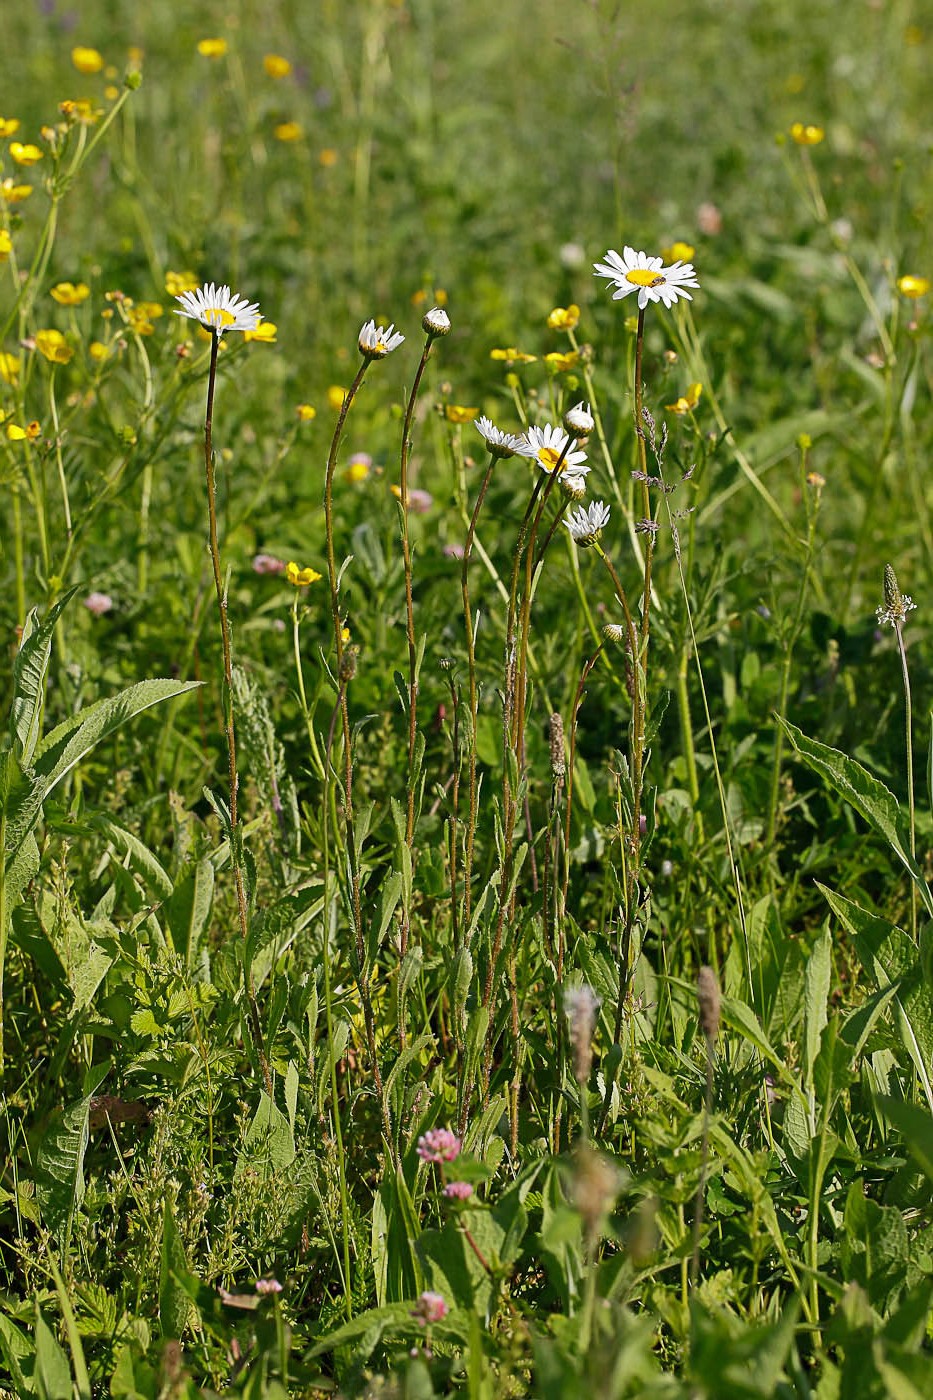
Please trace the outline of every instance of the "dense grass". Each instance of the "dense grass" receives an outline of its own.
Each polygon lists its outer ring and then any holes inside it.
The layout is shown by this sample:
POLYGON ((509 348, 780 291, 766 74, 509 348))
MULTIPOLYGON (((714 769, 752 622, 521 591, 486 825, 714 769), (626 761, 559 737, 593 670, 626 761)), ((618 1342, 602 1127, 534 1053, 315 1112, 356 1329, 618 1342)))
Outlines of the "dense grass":
POLYGON ((0 757, 3 1176, 0 1182, 0 1394, 46 1397, 405 1395, 922 1397, 931 1389, 933 1102, 927 602, 931 594, 929 287, 929 30, 910 4, 747 4, 247 3, 186 12, 155 2, 21 7, 5 21, 0 149, 0 426, 5 726, 0 757), (610 521, 589 548, 571 541, 562 486, 520 454, 493 461, 472 421, 481 414, 514 435, 555 423, 581 400, 594 410, 584 505, 606 501, 610 521), (615 300, 591 264, 625 245, 694 262, 700 286, 672 308, 615 300), (218 339, 172 313, 183 273, 248 295, 274 331, 218 339), (361 358, 356 338, 371 316, 406 336, 385 358, 361 358), (440 304, 451 333, 426 339, 421 316, 440 304), (217 345, 211 455, 205 453, 205 409, 217 345))

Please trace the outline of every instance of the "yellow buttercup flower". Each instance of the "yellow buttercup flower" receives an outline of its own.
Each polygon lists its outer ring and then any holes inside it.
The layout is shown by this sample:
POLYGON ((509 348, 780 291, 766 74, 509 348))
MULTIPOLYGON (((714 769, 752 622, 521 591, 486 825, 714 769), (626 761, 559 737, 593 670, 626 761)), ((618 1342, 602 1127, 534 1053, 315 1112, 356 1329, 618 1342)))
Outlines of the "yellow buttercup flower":
POLYGON ((69 306, 77 306, 86 300, 90 295, 90 288, 84 283, 61 282, 51 288, 50 294, 55 301, 62 305, 69 306))
POLYGON ((702 393, 702 383, 696 382, 690 385, 685 395, 678 398, 675 403, 666 405, 668 410, 680 416, 686 415, 697 407, 702 393))
POLYGON ((695 248, 686 242, 678 240, 668 247, 661 249, 661 257, 665 263, 682 262, 691 262, 695 254, 695 248))
POLYGON ((339 386, 333 385, 327 389, 327 400, 330 407, 336 411, 342 407, 347 394, 347 390, 339 386))
POLYGON ((295 121, 288 121, 277 125, 274 129, 274 135, 277 140, 286 143, 290 143, 301 139, 303 132, 301 125, 295 121))
POLYGON ((43 153, 39 147, 32 143, 11 142, 9 149, 10 155, 16 164, 23 166, 30 166, 42 159, 43 153))
POLYGON ((580 319, 580 309, 578 305, 572 304, 566 308, 557 307, 552 310, 547 319, 548 329, 568 331, 575 329, 580 319))
POLYGON ((95 48, 79 46, 72 49, 71 56, 73 64, 80 73, 89 75, 98 73, 104 66, 104 58, 95 48))
POLYGON ((553 373, 567 372, 576 366, 579 360, 579 352, 574 351, 566 353, 554 352, 548 353, 544 358, 546 366, 553 373))
POLYGON ((154 333, 154 327, 152 323, 152 318, 147 312, 146 307, 156 306, 156 314, 161 314, 162 308, 156 304, 150 303, 144 303, 139 306, 132 306, 126 307, 126 315, 127 323, 132 332, 141 336, 148 336, 154 333))
POLYGON ((8 424, 6 430, 7 437, 12 441, 34 440, 41 434, 41 426, 35 419, 24 428, 14 423, 8 424))
POLYGON ((202 56, 212 59, 222 58, 228 51, 227 41, 223 38, 206 38, 199 41, 197 45, 197 52, 202 56))
POLYGON ((349 627, 343 626, 341 630, 341 641, 345 644, 349 642, 351 634, 349 627))
POLYGON ((277 324, 270 322, 261 321, 254 330, 249 330, 244 333, 244 340, 248 342, 253 341, 269 344, 276 343, 277 324))
POLYGON ((339 159, 339 154, 337 150, 333 148, 322 148, 318 155, 318 159, 321 166, 325 168, 330 168, 336 165, 339 159))
POLYGON ((19 184, 9 176, 0 183, 0 196, 6 203, 15 203, 23 201, 33 193, 33 186, 26 184, 19 184))
POLYGON ((19 119, 11 118, 0 118, 0 139, 5 139, 15 134, 21 124, 19 119))
POLYGON ((369 461, 363 458, 351 461, 343 473, 344 480, 351 484, 361 484, 369 477, 371 469, 369 461))
POLYGON ((295 410, 299 421, 304 422, 312 421, 316 416, 316 410, 312 405, 305 403, 300 403, 295 410))
POLYGON ((103 109, 94 108, 91 102, 85 99, 69 99, 59 103, 59 111, 70 121, 77 121, 85 125, 95 124, 103 114, 103 109))
POLYGON ((21 369, 21 357, 8 352, 0 352, 0 378, 8 385, 15 385, 18 381, 21 369))
POLYGON ((45 329, 37 332, 35 336, 35 343, 36 347, 44 357, 52 363, 61 364, 67 364, 73 356, 74 351, 67 343, 61 332, 56 329, 45 329))
POLYGON ((289 561, 286 566, 286 580, 295 587, 302 587, 307 586, 321 579, 322 575, 310 567, 300 568, 295 561, 289 561))
POLYGON ((910 274, 899 277, 896 284, 899 292, 904 296, 911 299, 916 299, 925 295, 930 291, 931 283, 928 278, 910 274))
POLYGON ((94 341, 89 344, 88 351, 89 355, 94 361, 101 362, 109 356, 110 350, 107 345, 99 341, 94 341))
POLYGON ((0 229, 0 262, 6 261, 9 257, 12 251, 12 239, 8 230, 4 229, 0 229))
POLYGON ((267 75, 275 79, 280 79, 288 76, 292 70, 292 65, 288 59, 280 55, 271 53, 265 55, 263 59, 263 66, 267 75))
POLYGON ((181 272, 173 271, 167 271, 165 278, 165 289, 167 294, 176 297, 186 292, 196 290, 200 285, 200 281, 197 275, 189 269, 181 272))
POLYGON ((796 144, 803 146, 814 146, 824 141, 825 133, 823 128, 817 125, 795 122, 790 129, 790 136, 796 144))
POLYGON ((523 364, 535 362, 538 357, 522 352, 514 347, 492 349, 490 353, 490 358, 510 364, 523 364))
POLYGON ((104 90, 104 97, 109 101, 115 101, 120 95, 121 89, 113 84, 108 84, 104 90))
POLYGON ((479 408, 453 404, 446 404, 444 408, 444 414, 448 422, 456 424, 463 424, 471 422, 475 419, 479 412, 479 408))

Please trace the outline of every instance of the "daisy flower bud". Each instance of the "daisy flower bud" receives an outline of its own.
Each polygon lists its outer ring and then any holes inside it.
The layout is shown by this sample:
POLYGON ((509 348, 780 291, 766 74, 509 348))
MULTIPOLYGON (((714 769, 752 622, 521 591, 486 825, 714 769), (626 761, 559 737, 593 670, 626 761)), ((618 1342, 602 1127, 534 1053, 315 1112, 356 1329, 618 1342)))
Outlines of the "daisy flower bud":
POLYGON ((422 326, 427 335, 434 337, 447 336, 451 327, 450 319, 446 312, 440 307, 434 307, 425 314, 422 320, 422 326))
POLYGON ((581 401, 565 413, 563 421, 565 429, 574 436, 585 437, 592 431, 595 425, 595 421, 590 409, 590 404, 581 401))

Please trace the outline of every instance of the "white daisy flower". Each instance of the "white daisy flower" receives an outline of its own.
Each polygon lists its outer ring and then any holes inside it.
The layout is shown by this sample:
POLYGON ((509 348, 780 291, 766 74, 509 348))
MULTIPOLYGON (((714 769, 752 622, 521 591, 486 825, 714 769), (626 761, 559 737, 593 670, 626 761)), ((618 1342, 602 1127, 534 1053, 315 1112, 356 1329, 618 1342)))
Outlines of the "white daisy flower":
POLYGON ((548 474, 552 473, 560 462, 561 479, 585 477, 591 469, 586 463, 586 454, 581 450, 575 452, 576 440, 570 438, 558 427, 549 424, 541 428, 533 425, 522 438, 521 454, 534 460, 548 474))
POLYGON ((174 311, 178 315, 199 321, 206 329, 216 331, 219 338, 227 330, 244 331, 254 331, 260 323, 259 304, 250 304, 246 299, 233 293, 227 285, 215 286, 212 282, 192 291, 187 291, 175 297, 183 309, 174 311))
POLYGON ((593 264, 596 275, 607 278, 614 288, 613 299, 618 301, 633 292, 638 292, 638 306, 641 311, 651 302, 661 302, 668 308, 681 299, 693 300, 686 287, 699 287, 693 264, 679 261, 665 267, 660 256, 649 256, 626 245, 621 256, 612 248, 606 253, 606 262, 593 264))
POLYGON ((492 423, 487 416, 483 415, 474 421, 474 425, 484 439, 491 454, 499 458, 507 458, 517 454, 524 455, 524 440, 520 437, 501 430, 492 423))
POLYGON ((582 547, 590 546, 598 540, 610 517, 610 507, 601 501, 591 503, 588 507, 580 507, 575 513, 571 513, 563 522, 570 532, 572 539, 582 547))
POLYGON ((358 342, 360 352, 368 359, 383 358, 400 345, 406 339, 402 334, 394 331, 394 324, 390 324, 387 329, 379 326, 371 319, 361 327, 358 342))

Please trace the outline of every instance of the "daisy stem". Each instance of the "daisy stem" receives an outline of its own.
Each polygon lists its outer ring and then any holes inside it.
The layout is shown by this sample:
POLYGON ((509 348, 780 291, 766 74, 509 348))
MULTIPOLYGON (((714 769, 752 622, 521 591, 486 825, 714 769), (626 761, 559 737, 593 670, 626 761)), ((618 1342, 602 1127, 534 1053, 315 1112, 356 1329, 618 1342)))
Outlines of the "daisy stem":
POLYGON ((220 337, 216 329, 211 327, 211 352, 205 422, 205 459, 208 505, 211 561, 221 627, 224 678, 223 700, 228 756, 230 796, 229 817, 231 864, 233 869, 242 947, 244 988, 247 1005, 247 1018, 267 1093, 272 1098, 273 1086, 270 1070, 263 1046, 261 1023, 247 953, 249 925, 238 816, 238 781, 233 702, 232 652, 228 613, 227 591, 223 580, 217 526, 214 454, 212 444, 212 423, 217 361, 220 337))
MULTIPOLYGON (((910 852, 912 860, 916 859, 915 803, 913 765, 912 726, 912 705, 910 684, 902 622, 896 620, 895 628, 902 668, 905 702, 906 758, 909 814, 910 852)), ((911 897, 911 934, 915 944, 917 941, 917 917, 918 909, 916 881, 912 878, 910 883, 911 897)))
MULTIPOLYGON (((358 979, 372 1074, 380 1104, 387 1143, 391 1145, 393 1140, 392 1126, 377 1055, 374 1017, 363 930, 361 884, 354 826, 352 748, 347 699, 347 685, 355 664, 352 656, 346 659, 340 614, 339 581, 334 545, 333 486, 338 450, 347 416, 370 363, 365 356, 339 410, 326 466, 324 500, 326 549, 338 678, 337 706, 341 716, 344 751, 344 804, 347 856, 351 879, 351 907, 358 979)), ((329 784, 331 767, 328 762, 327 769, 329 784)))
POLYGON ((471 886, 477 807, 477 752, 478 692, 476 673, 475 639, 469 590, 469 567, 478 519, 491 479, 496 460, 492 452, 469 523, 461 568, 461 585, 467 646, 470 718, 469 747, 469 776, 468 780, 469 796, 468 818, 464 851, 464 910, 463 927, 468 938, 471 915, 471 886))

